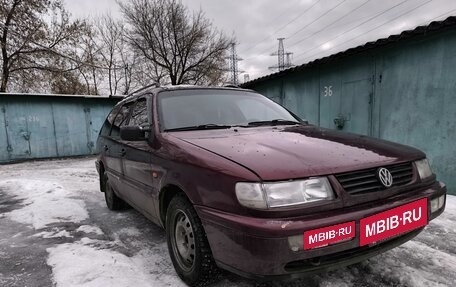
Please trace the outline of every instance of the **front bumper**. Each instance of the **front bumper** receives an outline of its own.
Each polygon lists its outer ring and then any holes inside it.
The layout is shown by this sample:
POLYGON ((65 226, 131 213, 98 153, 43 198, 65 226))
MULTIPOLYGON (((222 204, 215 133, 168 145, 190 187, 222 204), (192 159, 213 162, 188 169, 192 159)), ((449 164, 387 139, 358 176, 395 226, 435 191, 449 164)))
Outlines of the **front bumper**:
POLYGON ((433 185, 416 192, 389 198, 373 204, 366 204, 356 207, 338 209, 329 215, 320 216, 316 213, 310 216, 295 218, 255 218, 222 212, 205 207, 196 206, 197 211, 203 223, 212 251, 215 260, 220 267, 243 276, 248 277, 269 279, 271 277, 296 277, 306 273, 337 268, 359 262, 397 246, 409 240, 421 232, 423 228, 418 229, 378 244, 361 247, 359 245, 359 223, 361 219, 423 198, 428 198, 428 221, 432 220, 443 212, 445 206, 431 214, 430 200, 446 194, 446 188, 444 184, 437 182, 433 185), (350 221, 355 221, 356 236, 351 240, 315 249, 293 251, 289 243, 289 238, 301 235, 306 231, 350 221))

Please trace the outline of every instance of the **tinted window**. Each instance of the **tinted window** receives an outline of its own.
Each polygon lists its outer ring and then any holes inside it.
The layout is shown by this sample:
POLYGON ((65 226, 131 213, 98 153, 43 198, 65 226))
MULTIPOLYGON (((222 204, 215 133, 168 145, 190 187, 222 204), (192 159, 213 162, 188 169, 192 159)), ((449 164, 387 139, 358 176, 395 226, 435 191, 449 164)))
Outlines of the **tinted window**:
POLYGON ((297 119, 281 106, 265 97, 257 93, 241 91, 213 90, 189 90, 185 91, 175 91, 161 92, 159 95, 159 107, 161 122, 161 127, 163 130, 202 125, 210 124, 225 125, 242 125, 256 121, 269 121, 278 119, 296 121, 297 119))
POLYGON ((111 131, 111 137, 116 138, 120 138, 120 127, 128 125, 129 113, 131 105, 132 104, 125 104, 127 105, 123 105, 114 120, 111 131))
POLYGON ((108 136, 110 132, 115 118, 117 114, 120 109, 120 106, 115 106, 107 117, 100 132, 100 135, 103 136, 108 136))
POLYGON ((260 121, 266 119, 276 119, 281 117, 274 108, 270 106, 259 106, 257 100, 247 97, 238 101, 239 108, 244 116, 245 114, 248 122, 256 121, 260 121))
POLYGON ((148 115, 147 104, 146 99, 140 99, 135 105, 132 111, 132 112, 129 123, 127 124, 130 126, 143 126, 147 124, 148 122, 148 115))

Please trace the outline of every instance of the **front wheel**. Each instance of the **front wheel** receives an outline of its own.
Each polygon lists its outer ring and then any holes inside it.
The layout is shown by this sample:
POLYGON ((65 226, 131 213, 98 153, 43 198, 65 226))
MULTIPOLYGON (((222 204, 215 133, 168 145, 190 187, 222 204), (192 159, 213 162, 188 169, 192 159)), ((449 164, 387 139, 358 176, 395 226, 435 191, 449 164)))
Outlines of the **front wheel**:
POLYGON ((214 261, 203 227, 199 218, 191 203, 182 195, 177 195, 171 201, 167 211, 166 220, 166 232, 168 248, 172 262, 177 273, 182 280, 191 286, 204 286, 218 278, 219 271, 214 261))

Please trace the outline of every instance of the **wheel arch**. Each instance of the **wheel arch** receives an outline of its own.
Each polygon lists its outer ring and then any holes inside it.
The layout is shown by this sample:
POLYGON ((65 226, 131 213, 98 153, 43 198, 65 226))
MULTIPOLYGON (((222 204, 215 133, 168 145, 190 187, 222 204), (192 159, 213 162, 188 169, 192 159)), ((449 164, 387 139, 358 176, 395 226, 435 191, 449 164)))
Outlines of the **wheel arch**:
POLYGON ((163 227, 166 228, 166 216, 169 205, 171 201, 177 194, 181 194, 184 195, 191 203, 191 201, 182 188, 174 184, 169 184, 162 187, 159 194, 159 216, 163 227))

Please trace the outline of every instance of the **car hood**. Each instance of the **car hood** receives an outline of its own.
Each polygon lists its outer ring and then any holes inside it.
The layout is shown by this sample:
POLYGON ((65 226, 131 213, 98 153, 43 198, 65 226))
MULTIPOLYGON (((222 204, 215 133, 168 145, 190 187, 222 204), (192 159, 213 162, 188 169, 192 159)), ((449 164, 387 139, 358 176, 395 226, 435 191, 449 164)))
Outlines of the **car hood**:
POLYGON ((282 180, 332 174, 420 159, 426 156, 422 152, 416 149, 402 145, 369 137, 331 130, 318 128, 313 126, 240 128, 239 129, 184 132, 174 132, 173 136, 239 164, 255 173, 263 180, 282 180))

